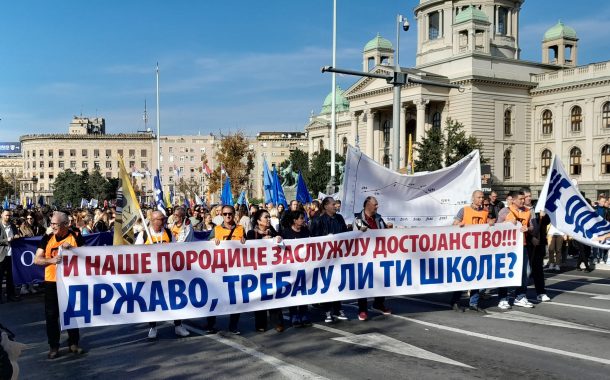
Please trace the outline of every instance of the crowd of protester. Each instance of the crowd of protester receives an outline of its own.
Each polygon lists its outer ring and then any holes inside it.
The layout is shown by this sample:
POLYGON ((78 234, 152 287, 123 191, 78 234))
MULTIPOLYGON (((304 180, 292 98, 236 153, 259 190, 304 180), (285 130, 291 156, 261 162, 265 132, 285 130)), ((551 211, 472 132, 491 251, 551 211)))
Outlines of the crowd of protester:
MULTIPOLYGON (((360 211, 354 215, 354 223, 348 226, 341 213, 341 204, 330 196, 305 205, 293 199, 285 210, 283 205, 223 205, 183 207, 177 206, 166 211, 168 217, 154 209, 143 208, 144 219, 135 223, 136 244, 150 244, 193 241, 195 233, 206 233, 209 239, 218 245, 221 240, 239 240, 272 239, 279 243, 284 239, 297 239, 343 233, 349 231, 394 228, 377 213, 379 203, 375 197, 367 197, 360 211)), ((568 256, 577 257, 576 270, 592 271, 596 263, 608 263, 608 251, 581 244, 569 238, 550 224, 548 216, 535 212, 530 189, 524 189, 507 193, 504 201, 500 201, 496 192, 487 195, 480 191, 474 191, 471 204, 465 206, 455 217, 453 225, 463 226, 471 224, 521 223, 524 236, 524 251, 523 283, 515 289, 497 289, 499 309, 506 310, 514 306, 530 308, 535 306, 528 298, 527 289, 530 276, 534 281, 537 302, 551 301, 545 292, 544 271, 561 271, 569 269, 568 256), (511 306, 509 294, 515 298, 511 306)), ((45 205, 29 211, 20 207, 2 212, 0 248, 0 286, 5 278, 6 299, 0 290, 0 302, 18 302, 23 295, 37 291, 30 283, 16 289, 12 279, 10 247, 13 241, 21 238, 42 237, 36 256, 36 264, 45 266, 45 283, 48 291, 54 284, 54 273, 48 273, 48 268, 56 261, 48 253, 50 241, 74 246, 83 244, 82 236, 113 230, 116 211, 113 207, 102 209, 77 209, 58 212, 45 205)), ((264 333, 271 325, 280 333, 288 326, 305 327, 312 325, 309 305, 301 305, 288 308, 288 323, 284 322, 282 309, 254 311, 254 329, 264 333)), ((50 350, 48 357, 52 359, 58 356, 58 323, 57 296, 45 295, 45 303, 50 350)), ((473 310, 482 313, 478 300, 490 297, 490 289, 468 291, 468 306, 461 304, 464 292, 454 292, 451 296, 451 307, 457 311, 473 310)), ((326 323, 349 319, 340 301, 313 305, 322 312, 326 323)), ((383 314, 391 314, 391 310, 386 306, 384 297, 376 297, 370 309, 366 298, 358 299, 358 320, 367 321, 371 309, 383 314)), ((603 195, 590 204, 602 218, 610 221, 610 200, 603 195)), ((228 330, 234 334, 239 334, 239 314, 230 315, 228 330)), ((76 353, 83 352, 78 345, 78 332, 72 331, 70 335, 70 351, 76 353)), ((183 337, 191 334, 182 325, 182 321, 176 320, 174 324, 176 335, 183 337)), ((216 333, 216 317, 207 317, 207 333, 216 333)), ((148 335, 151 340, 157 337, 157 324, 152 321, 148 335)))

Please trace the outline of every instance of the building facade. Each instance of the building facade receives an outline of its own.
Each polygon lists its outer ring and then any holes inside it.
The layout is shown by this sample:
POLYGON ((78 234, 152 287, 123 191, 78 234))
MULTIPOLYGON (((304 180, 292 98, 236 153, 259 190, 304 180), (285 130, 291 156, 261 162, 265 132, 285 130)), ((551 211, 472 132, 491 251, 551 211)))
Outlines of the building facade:
MULTIPOLYGON (((349 144, 355 145, 377 161, 388 166, 392 156, 392 146, 396 143, 400 145, 399 167, 405 167, 408 135, 417 143, 429 128, 443 128, 446 118, 461 122, 468 133, 483 141, 482 155, 488 159, 492 172, 492 188, 503 190, 527 185, 539 190, 543 184, 552 156, 557 155, 590 198, 610 188, 610 69, 605 62, 577 67, 578 38, 575 30, 560 22, 551 26, 541 38, 541 63, 520 59, 519 35, 522 0, 421 0, 414 10, 418 34, 415 69, 400 69, 412 77, 436 82, 461 85, 461 90, 426 84, 408 83, 401 88, 399 142, 393 141, 392 124, 393 100, 392 86, 382 79, 363 77, 341 94, 348 103, 348 110, 337 111, 337 131, 344 133, 349 144), (350 127, 338 126, 348 120, 350 127)), ((378 36, 366 44, 363 50, 363 70, 386 74, 393 73, 394 50, 390 41, 378 36)), ((310 124, 305 128, 310 132, 309 143, 328 145, 330 137, 330 123, 310 124), (317 135, 321 142, 314 142, 313 137, 317 135)), ((337 137, 339 154, 342 137, 337 137)))

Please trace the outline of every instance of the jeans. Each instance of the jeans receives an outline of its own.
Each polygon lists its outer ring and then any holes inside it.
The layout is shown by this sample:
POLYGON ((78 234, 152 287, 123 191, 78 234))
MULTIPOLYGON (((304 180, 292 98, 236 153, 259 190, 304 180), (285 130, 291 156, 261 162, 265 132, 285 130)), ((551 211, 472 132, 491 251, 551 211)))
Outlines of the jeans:
MULTIPOLYGON (((526 295, 527 291, 527 287, 529 279, 528 272, 529 257, 528 253, 527 246, 523 246, 523 256, 522 277, 521 286, 517 287, 515 293, 517 297, 521 295, 526 295)), ((507 286, 502 288, 498 288, 498 296, 499 300, 506 299, 508 294, 508 290, 507 286)))

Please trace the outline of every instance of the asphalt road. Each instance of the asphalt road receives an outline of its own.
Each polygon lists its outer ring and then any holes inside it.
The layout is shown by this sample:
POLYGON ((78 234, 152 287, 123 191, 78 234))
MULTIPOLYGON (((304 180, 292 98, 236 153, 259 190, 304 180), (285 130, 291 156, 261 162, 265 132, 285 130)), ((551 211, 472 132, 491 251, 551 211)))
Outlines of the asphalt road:
MULTIPOLYGON (((547 290, 553 301, 528 309, 515 307, 507 312, 497 308, 497 296, 481 302, 487 313, 456 312, 449 309, 450 294, 436 294, 419 297, 395 297, 385 302, 394 312, 388 317, 370 311, 370 321, 358 322, 356 303, 345 303, 345 309, 351 320, 325 325, 322 310, 311 309, 315 325, 307 328, 289 328, 281 334, 272 329, 262 334, 255 331, 252 312, 241 316, 239 336, 223 331, 213 336, 202 332, 205 319, 184 321, 193 334, 186 338, 176 338, 171 321, 160 325, 159 338, 154 341, 147 341, 148 324, 134 324, 81 330, 81 344, 88 352, 80 357, 69 354, 64 344, 59 359, 47 360, 43 295, 27 295, 22 302, 0 305, 0 321, 15 332, 18 340, 29 345, 20 360, 22 379, 246 379, 251 378, 282 379, 286 378, 371 379, 390 378, 413 379, 513 379, 520 378, 543 379, 609 379, 610 370, 610 271, 598 269, 591 273, 572 271, 547 274, 547 290)), ((220 317, 217 326, 226 329, 228 318, 220 317)), ((534 289, 530 287, 530 300, 535 299, 534 289)))

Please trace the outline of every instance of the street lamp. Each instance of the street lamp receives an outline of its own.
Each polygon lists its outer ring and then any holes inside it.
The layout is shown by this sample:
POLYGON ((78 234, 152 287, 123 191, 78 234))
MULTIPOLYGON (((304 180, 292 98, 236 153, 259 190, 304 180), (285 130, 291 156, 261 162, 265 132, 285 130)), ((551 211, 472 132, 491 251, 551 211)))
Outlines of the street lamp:
POLYGON ((33 195, 32 198, 32 204, 36 204, 36 199, 35 195, 36 187, 38 180, 39 179, 35 176, 34 175, 31 179, 33 187, 32 188, 33 195))

